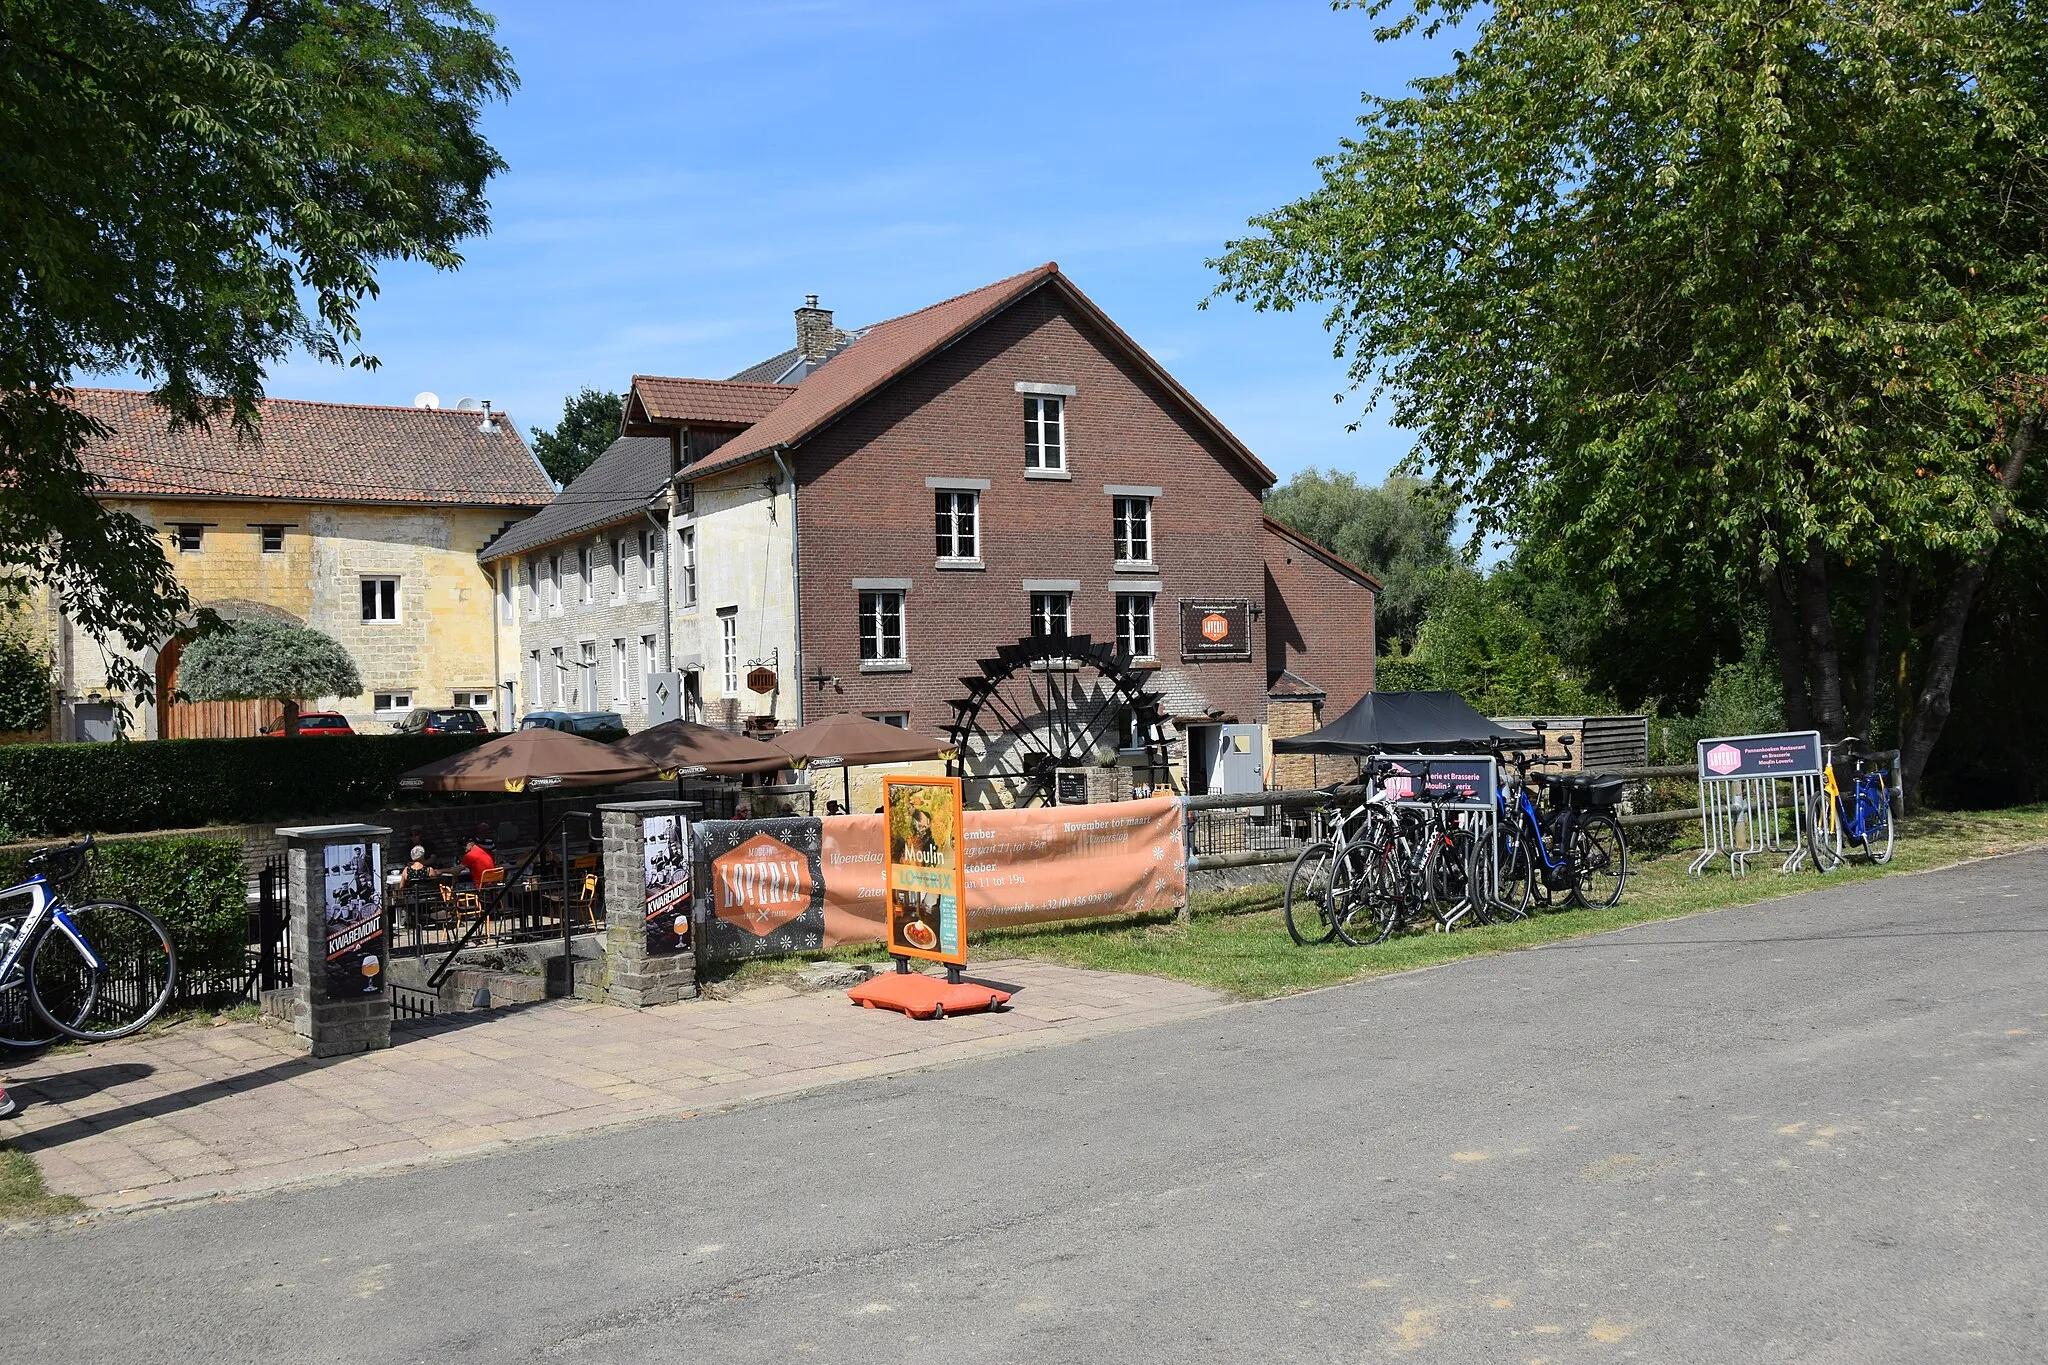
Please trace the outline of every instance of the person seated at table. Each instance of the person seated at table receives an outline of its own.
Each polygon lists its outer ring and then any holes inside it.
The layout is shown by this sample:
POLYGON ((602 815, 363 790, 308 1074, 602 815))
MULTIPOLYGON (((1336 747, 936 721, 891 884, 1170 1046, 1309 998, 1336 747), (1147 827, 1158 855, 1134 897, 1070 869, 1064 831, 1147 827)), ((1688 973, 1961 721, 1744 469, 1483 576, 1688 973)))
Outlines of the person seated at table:
POLYGON ((482 883, 484 873, 494 869, 497 865, 491 853, 474 837, 467 842, 460 860, 462 868, 466 871, 474 882, 482 883))
POLYGON ((401 889, 430 881, 434 874, 433 869, 426 863, 426 851, 423 845, 416 844, 410 849, 408 862, 400 872, 397 883, 401 889))

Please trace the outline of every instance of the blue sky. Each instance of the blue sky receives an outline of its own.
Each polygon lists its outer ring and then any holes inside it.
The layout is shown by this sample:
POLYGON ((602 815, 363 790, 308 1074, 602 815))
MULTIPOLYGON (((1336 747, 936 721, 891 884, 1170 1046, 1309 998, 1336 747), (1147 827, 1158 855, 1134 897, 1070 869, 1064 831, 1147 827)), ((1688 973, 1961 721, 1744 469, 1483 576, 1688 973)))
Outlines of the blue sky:
POLYGON ((1315 311, 1263 316, 1225 299, 1197 311, 1214 280, 1203 264, 1253 215, 1311 188, 1314 162, 1353 126, 1362 92, 1395 93, 1432 58, 1422 43, 1374 44, 1369 18, 1312 0, 1162 3, 1157 0, 897 0, 891 3, 549 4, 500 2, 495 11, 523 87, 485 123, 511 170, 492 185, 494 227, 453 274, 393 264, 364 316, 366 345, 384 364, 369 374, 298 359, 272 374, 275 395, 405 404, 420 390, 490 399, 526 429, 556 422, 565 396, 585 385, 620 390, 633 372, 721 377, 791 344, 791 310, 811 291, 848 326, 889 317, 1052 259, 1283 476, 1312 463, 1378 478, 1409 446, 1379 419, 1348 435, 1357 400, 1331 401, 1348 384, 1315 311))

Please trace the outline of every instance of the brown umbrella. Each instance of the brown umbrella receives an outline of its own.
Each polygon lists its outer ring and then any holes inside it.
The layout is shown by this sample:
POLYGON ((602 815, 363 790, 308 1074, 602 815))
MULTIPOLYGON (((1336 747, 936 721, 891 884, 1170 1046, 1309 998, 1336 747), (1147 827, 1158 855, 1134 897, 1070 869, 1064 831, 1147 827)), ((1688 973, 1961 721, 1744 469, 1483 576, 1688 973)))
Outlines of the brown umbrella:
POLYGON ((557 787, 606 786, 654 778, 657 766, 639 755, 621 753, 614 747, 554 729, 522 729, 461 753, 406 772, 398 779, 401 789, 458 792, 538 792, 557 787))
POLYGON ((857 714, 843 713, 814 722, 775 739, 777 747, 809 768, 842 767, 845 800, 850 808, 850 778, 844 776, 844 769, 851 766, 916 761, 942 757, 952 751, 951 743, 927 738, 857 714))
POLYGON ((662 773, 675 772, 678 776, 702 773, 721 776, 768 772, 792 766, 795 761, 772 740, 766 743, 686 720, 676 719, 643 730, 611 746, 615 752, 653 762, 662 773))

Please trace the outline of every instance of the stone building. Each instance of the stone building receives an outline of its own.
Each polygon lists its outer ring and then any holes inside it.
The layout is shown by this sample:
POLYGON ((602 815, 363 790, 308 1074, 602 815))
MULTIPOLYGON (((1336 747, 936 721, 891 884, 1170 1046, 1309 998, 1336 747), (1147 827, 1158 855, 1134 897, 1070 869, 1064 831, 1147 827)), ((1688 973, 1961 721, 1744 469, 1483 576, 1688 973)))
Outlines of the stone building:
MULTIPOLYGON (((383 731, 417 705, 469 705, 496 716, 504 636, 478 552, 502 532, 555 501, 553 487, 504 414, 266 399, 256 439, 243 439, 224 418, 207 429, 170 430, 165 414, 141 392, 81 388, 76 403, 112 431, 86 448, 83 464, 102 481, 99 499, 160 532, 170 565, 194 602, 231 618, 262 614, 319 629, 341 642, 356 661, 365 689, 359 697, 318 699, 308 709, 338 710, 363 732, 383 731)), ((279 711, 267 703, 188 703, 175 700, 181 640, 165 640, 132 660, 157 679, 157 701, 144 704, 112 693, 101 648, 47 595, 42 604, 57 672, 60 740, 253 735, 279 711)))

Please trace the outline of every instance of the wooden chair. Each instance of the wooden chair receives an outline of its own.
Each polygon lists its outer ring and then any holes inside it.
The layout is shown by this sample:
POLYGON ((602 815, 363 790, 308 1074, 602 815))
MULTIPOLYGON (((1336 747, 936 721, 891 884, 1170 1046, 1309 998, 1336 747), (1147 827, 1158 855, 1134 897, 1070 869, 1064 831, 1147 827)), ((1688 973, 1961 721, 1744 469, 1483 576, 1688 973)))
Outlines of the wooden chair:
POLYGON ((581 911, 585 918, 587 927, 594 930, 598 927, 596 908, 598 877, 595 871, 585 873, 580 890, 575 901, 575 908, 581 911))

